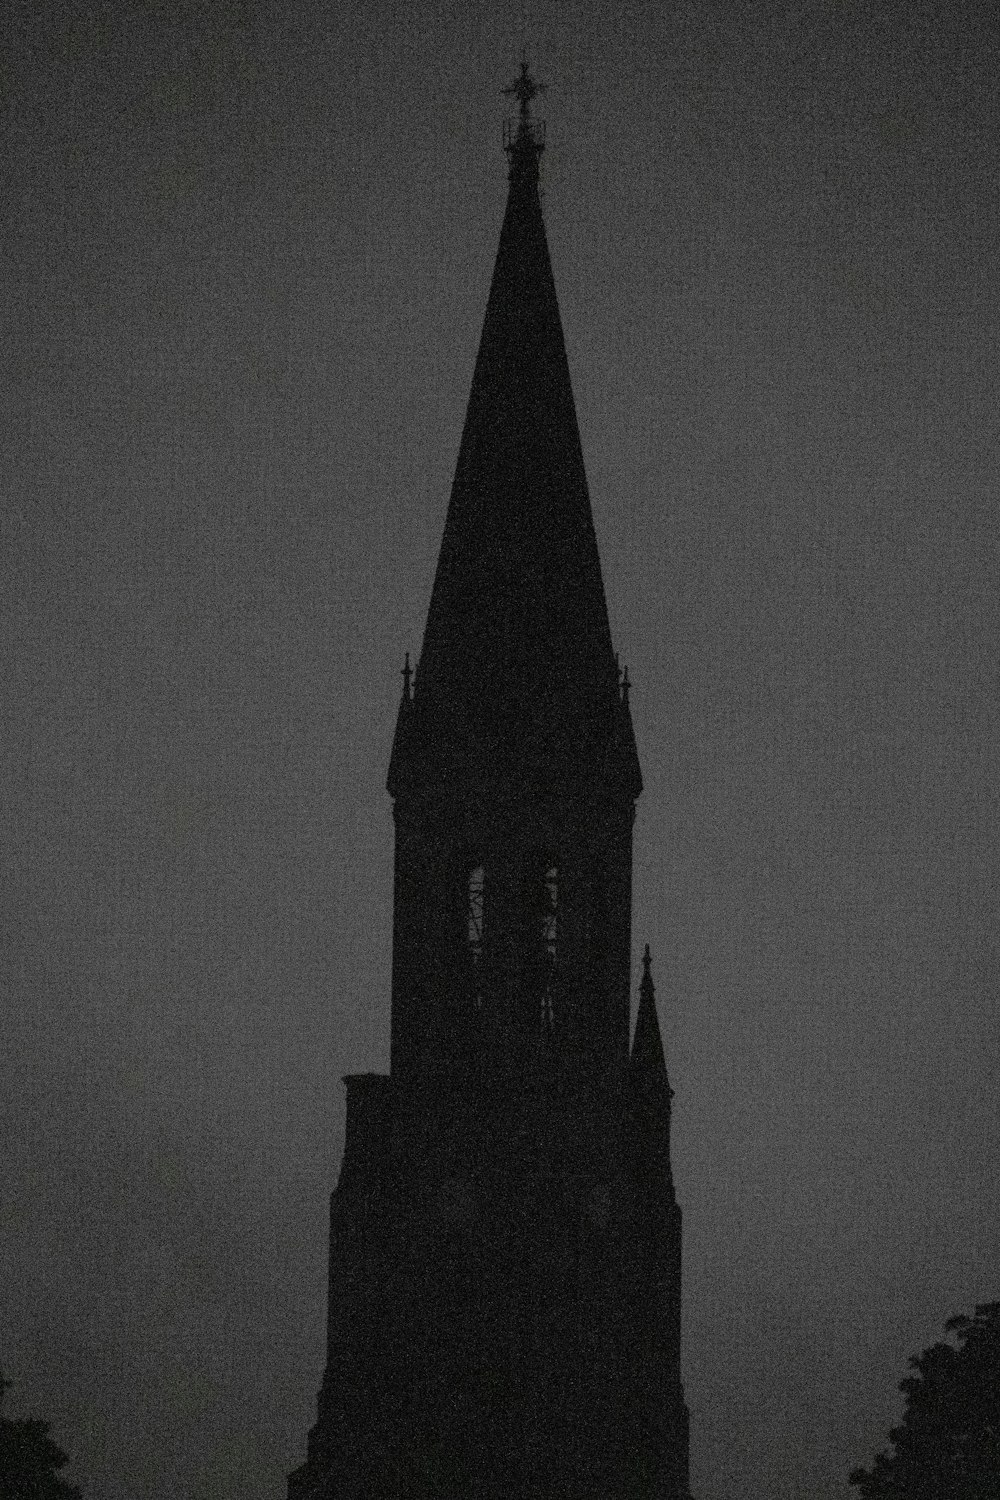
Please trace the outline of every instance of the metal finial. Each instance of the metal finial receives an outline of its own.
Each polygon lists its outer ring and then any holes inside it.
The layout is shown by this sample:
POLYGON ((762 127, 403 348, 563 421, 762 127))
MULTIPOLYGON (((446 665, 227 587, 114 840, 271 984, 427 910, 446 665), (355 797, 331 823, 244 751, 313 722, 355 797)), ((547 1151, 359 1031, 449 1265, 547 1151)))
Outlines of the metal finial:
POLYGON ((404 667, 401 674, 404 681, 404 698, 409 700, 411 696, 411 686, 412 672, 410 664, 410 657, 407 651, 405 657, 404 667))
POLYGON ((505 95, 515 97, 519 102, 519 115, 521 120, 526 121, 530 120, 530 103, 537 95, 544 92, 544 86, 537 83, 531 74, 526 58, 523 54, 518 77, 502 91, 505 95))
POLYGON ((513 167, 531 165, 536 181, 538 159, 544 148, 544 123, 532 117, 530 107, 532 100, 545 90, 532 76, 525 56, 523 56, 518 77, 502 91, 505 95, 517 99, 519 107, 517 117, 504 121, 503 144, 513 167))
POLYGON ((643 960, 643 978, 651 978, 651 956, 649 943, 644 945, 643 960))

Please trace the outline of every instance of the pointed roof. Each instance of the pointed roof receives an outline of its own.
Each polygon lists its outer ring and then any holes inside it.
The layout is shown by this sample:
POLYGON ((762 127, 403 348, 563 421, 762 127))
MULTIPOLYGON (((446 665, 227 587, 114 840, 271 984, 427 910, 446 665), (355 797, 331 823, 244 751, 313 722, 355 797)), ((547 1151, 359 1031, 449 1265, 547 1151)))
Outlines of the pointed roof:
POLYGON ((645 945, 639 1006, 628 1071, 628 1106, 629 1136, 636 1180, 653 1186, 657 1192, 666 1184, 669 1196, 673 1197, 673 1186, 670 1143, 672 1090, 669 1083, 656 1009, 649 945, 645 945))
POLYGON ((529 112, 536 87, 525 65, 512 91, 520 102, 519 117, 507 134, 509 191, 416 679, 415 719, 448 731, 448 747, 481 762, 556 765, 564 778, 568 752, 607 764, 610 753, 638 792, 641 786, 630 723, 626 732, 564 340, 539 199, 540 128, 529 112))

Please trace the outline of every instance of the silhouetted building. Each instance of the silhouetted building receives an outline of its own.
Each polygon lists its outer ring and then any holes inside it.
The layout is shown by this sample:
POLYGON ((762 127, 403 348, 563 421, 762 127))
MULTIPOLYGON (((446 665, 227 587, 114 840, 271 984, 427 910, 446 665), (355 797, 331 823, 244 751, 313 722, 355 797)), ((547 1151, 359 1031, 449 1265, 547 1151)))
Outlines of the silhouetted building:
POLYGON ((688 1421, 680 1375, 681 1219, 670 1172, 670 1095, 646 949, 635 1038, 629 1050, 632 827, 641 781, 627 693, 614 656, 564 344, 539 201, 540 126, 529 114, 534 85, 522 66, 518 117, 508 132, 509 194, 415 685, 407 665, 388 775, 396 826, 390 1075, 348 1076, 345 1157, 331 1205, 328 1355, 306 1462, 289 1479, 293 1500, 684 1500, 688 1495, 688 1421))

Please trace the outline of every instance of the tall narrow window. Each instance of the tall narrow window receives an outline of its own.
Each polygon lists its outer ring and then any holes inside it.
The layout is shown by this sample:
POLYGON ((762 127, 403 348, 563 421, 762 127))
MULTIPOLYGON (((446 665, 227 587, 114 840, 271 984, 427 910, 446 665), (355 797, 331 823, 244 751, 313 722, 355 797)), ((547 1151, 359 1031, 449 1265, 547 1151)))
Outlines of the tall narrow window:
POLYGON ((543 961, 543 980, 540 1001, 540 1024, 543 1035, 551 1037, 556 1025, 555 998, 556 967, 558 952, 559 924, 559 876, 557 866, 545 863, 541 892, 541 929, 539 936, 541 941, 543 961))
POLYGON ((485 873, 482 865, 476 865, 469 870, 467 888, 466 939, 472 974, 472 988, 473 1006, 478 1012, 482 1007, 482 985, 485 873))

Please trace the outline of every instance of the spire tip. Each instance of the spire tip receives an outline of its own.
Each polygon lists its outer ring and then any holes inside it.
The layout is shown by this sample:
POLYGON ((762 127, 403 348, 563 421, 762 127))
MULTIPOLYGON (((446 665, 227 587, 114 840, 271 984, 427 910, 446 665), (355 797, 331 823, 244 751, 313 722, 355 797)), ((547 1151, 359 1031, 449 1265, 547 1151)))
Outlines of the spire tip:
POLYGON ((537 166, 537 159, 544 147, 544 123, 534 118, 531 113, 531 103, 539 94, 544 93, 544 86, 538 83, 531 73, 525 50, 522 54, 519 75, 501 91, 518 102, 517 118, 504 121, 504 148, 513 163, 530 156, 537 166))
POLYGON ((530 105, 532 100, 545 90, 544 85, 539 84, 531 74, 527 59, 527 48, 522 50, 522 57, 518 76, 501 91, 506 95, 516 98, 519 104, 519 117, 523 120, 530 120, 530 105))

